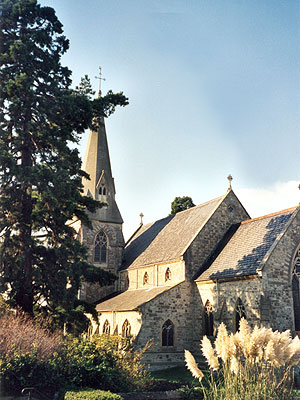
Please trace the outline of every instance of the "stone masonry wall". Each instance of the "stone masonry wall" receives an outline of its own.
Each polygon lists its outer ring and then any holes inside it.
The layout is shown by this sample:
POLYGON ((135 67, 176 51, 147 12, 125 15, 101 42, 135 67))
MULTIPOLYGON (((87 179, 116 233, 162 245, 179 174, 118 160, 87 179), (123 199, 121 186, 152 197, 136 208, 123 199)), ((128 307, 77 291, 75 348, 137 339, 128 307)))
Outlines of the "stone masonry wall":
POLYGON ((245 308, 246 315, 250 326, 260 325, 261 313, 260 309, 262 293, 262 282, 261 278, 257 277, 253 279, 243 279, 215 283, 197 282, 197 287, 199 295, 198 302, 201 307, 198 312, 198 318, 195 318, 195 334, 197 337, 195 340, 195 346, 198 346, 199 340, 202 339, 203 334, 202 329, 204 307, 208 299, 213 307, 214 325, 216 332, 218 325, 222 322, 224 322, 229 332, 234 332, 234 325, 235 309, 238 298, 240 298, 245 308))
POLYGON ((184 280, 185 276, 185 265, 184 261, 180 261, 176 262, 166 263, 144 267, 142 267, 135 269, 130 269, 126 271, 122 271, 120 274, 121 276, 122 288, 126 286, 125 285, 127 275, 129 280, 129 285, 128 289, 131 290, 131 289, 144 288, 156 286, 171 286, 184 280), (170 279, 166 280, 165 278, 166 272, 169 267, 170 273, 170 279), (146 272, 148 276, 148 282, 144 285, 144 278, 146 272))
POLYGON ((238 200, 234 193, 230 191, 221 204, 211 217, 199 234, 194 240, 184 256, 186 263, 186 272, 187 278, 191 278, 198 272, 200 268, 218 244, 228 230, 233 225, 249 218, 246 212, 238 200))
POLYGON ((300 244, 300 212, 299 210, 296 216, 274 249, 269 258, 262 271, 263 281, 263 288, 265 300, 269 303, 270 307, 269 318, 269 323, 272 328, 282 331, 288 329, 292 331, 295 329, 294 322, 293 302, 291 281, 292 277, 293 263, 295 254, 300 244))
POLYGON ((151 365, 151 369, 157 369, 174 366, 174 365, 183 364, 184 360, 184 349, 188 349, 192 350, 193 339, 193 284, 185 281, 179 284, 167 291, 159 295, 149 302, 141 306, 140 309, 143 316, 141 330, 136 338, 135 342, 139 347, 143 347, 149 339, 152 340, 152 345, 148 351, 144 354, 144 362, 151 365), (162 338, 162 325, 169 319, 174 323, 174 347, 163 347, 161 342, 162 338))
MULTIPOLYGON (((92 225, 93 229, 89 229, 83 225, 82 229, 82 238, 83 242, 88 248, 88 262, 115 274, 117 277, 117 272, 122 260, 124 241, 122 231, 122 226, 118 224, 108 223, 96 221, 92 221, 92 225), (108 237, 108 245, 107 264, 93 264, 94 250, 94 244, 96 236, 102 229, 108 237)), ((82 287, 80 291, 80 299, 90 302, 94 302, 106 296, 116 290, 118 285, 116 280, 115 285, 102 287, 96 284, 90 285, 92 284, 82 283, 82 287)))

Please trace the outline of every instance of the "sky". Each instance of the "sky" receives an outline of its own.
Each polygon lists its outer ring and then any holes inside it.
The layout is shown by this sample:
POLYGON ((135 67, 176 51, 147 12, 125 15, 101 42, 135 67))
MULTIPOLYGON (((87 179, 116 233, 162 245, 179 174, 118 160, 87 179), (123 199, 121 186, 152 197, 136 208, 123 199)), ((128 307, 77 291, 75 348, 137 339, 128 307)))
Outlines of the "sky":
MULTIPOLYGON (((41 4, 53 7, 64 26, 64 33, 70 41, 70 48, 61 61, 73 71, 74 87, 85 74, 89 75, 96 91, 98 86, 98 67, 101 66, 103 75, 102 90, 104 94, 110 89, 116 92, 122 91, 129 99, 129 106, 118 110, 105 121, 117 194, 116 199, 124 220, 124 235, 127 239, 140 223, 139 213, 144 212, 144 224, 169 215, 171 201, 177 196, 191 196, 196 205, 225 194, 228 186, 227 175, 233 175, 232 187, 252 218, 297 205, 300 200, 300 129, 300 2, 296 0, 40 0, 41 4)), ((88 136, 88 131, 81 140, 80 151, 83 158, 88 136)))

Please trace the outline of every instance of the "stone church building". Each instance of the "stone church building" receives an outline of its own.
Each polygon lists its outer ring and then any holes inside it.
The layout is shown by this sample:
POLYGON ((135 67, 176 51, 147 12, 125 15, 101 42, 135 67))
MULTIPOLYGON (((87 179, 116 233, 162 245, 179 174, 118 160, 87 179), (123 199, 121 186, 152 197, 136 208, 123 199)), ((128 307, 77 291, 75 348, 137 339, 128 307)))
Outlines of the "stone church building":
POLYGON ((141 224, 125 244, 121 228, 123 221, 115 199, 115 187, 111 169, 105 126, 103 120, 100 129, 90 135, 83 167, 92 179, 84 181, 85 193, 108 204, 90 216, 93 229, 77 226, 78 234, 89 250, 89 262, 114 273, 118 276, 115 286, 101 288, 83 283, 80 293, 80 298, 97 304, 98 322, 93 321, 90 333, 132 335, 137 346, 142 347, 150 340, 152 345, 145 354, 145 362, 157 369, 182 364, 184 348, 200 353, 200 342, 203 335, 214 336, 218 326, 223 320, 231 332, 237 331, 241 317, 245 317, 252 326, 256 324, 282 330, 300 331, 300 217, 299 206, 257 218, 251 219, 229 184, 227 192, 220 197, 146 225, 141 224))

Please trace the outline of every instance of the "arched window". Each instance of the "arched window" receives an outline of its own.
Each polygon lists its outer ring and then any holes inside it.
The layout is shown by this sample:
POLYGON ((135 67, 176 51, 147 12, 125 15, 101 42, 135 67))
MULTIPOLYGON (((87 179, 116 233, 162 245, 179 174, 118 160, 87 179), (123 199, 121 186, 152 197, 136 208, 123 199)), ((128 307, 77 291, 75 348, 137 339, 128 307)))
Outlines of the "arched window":
POLYGON ((123 324, 122 329, 122 335, 123 337, 127 337, 131 335, 131 326, 127 319, 126 319, 123 324))
POLYGON ((171 272, 169 267, 168 267, 165 273, 165 282, 166 282, 171 279, 171 272))
POLYGON ((87 336, 90 337, 93 335, 93 325, 90 323, 89 323, 87 332, 87 336))
POLYGON ((106 194, 106 187, 103 185, 102 184, 99 188, 99 195, 101 195, 105 196, 106 194))
POLYGON ((149 279, 148 274, 146 271, 143 278, 143 285, 146 285, 147 284, 149 279))
POLYGON ((235 309, 234 318, 234 329, 236 333, 239 330, 240 320, 243 318, 247 319, 246 315, 245 308, 240 298, 238 298, 235 309))
POLYGON ((103 231, 100 231, 97 235, 95 239, 94 252, 94 263, 99 263, 103 264, 107 263, 107 250, 108 244, 107 237, 103 231))
POLYGON ((300 331, 300 285, 299 281, 300 275, 300 247, 297 252, 293 261, 293 269, 292 284, 293 306, 294 315, 295 331, 300 331))
POLYGON ((174 346, 174 327, 173 323, 169 320, 168 320, 163 324, 162 329, 162 346, 165 347, 170 347, 174 346))
POLYGON ((106 319, 103 326, 103 334, 105 334, 109 335, 110 333, 110 325, 107 319, 106 319))
POLYGON ((214 332, 214 328, 213 309, 211 304, 208 299, 204 307, 203 324, 203 335, 209 336, 213 336, 214 332))

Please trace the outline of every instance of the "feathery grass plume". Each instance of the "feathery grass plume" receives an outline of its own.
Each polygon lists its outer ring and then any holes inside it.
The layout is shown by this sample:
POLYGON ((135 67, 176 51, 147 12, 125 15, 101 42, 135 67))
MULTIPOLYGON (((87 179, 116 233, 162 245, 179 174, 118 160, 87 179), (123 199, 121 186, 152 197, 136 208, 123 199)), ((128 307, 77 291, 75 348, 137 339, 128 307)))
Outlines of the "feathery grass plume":
POLYGON ((300 362, 300 340, 298 336, 295 336, 294 338, 289 345, 289 359, 288 364, 289 366, 293 366, 299 364, 300 362))
POLYGON ((230 367, 230 371, 234 373, 236 376, 239 372, 240 368, 240 364, 239 360, 235 357, 233 357, 235 356, 231 357, 230 367))
POLYGON ((218 332, 217 337, 215 341, 215 349, 217 354, 223 361, 225 363, 230 356, 231 352, 231 346, 232 348, 230 341, 225 324, 221 323, 218 329, 218 332))
POLYGON ((188 369, 197 380, 198 378, 200 382, 204 376, 204 375, 200 369, 198 367, 194 357, 193 356, 188 350, 185 350, 185 359, 186 365, 188 369))
POLYGON ((218 358, 216 357, 215 352, 212 346, 210 340, 206 337, 208 336, 204 336, 201 343, 202 343, 202 347, 201 345, 203 355, 204 355, 207 360, 210 367, 214 370, 218 370, 219 366, 218 358))

